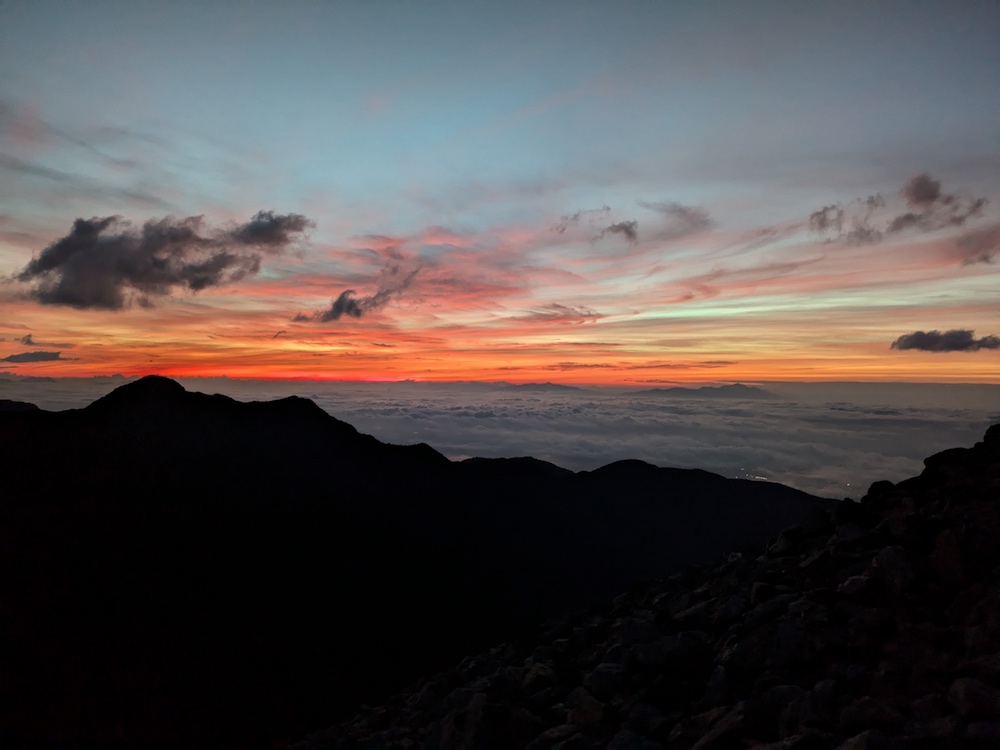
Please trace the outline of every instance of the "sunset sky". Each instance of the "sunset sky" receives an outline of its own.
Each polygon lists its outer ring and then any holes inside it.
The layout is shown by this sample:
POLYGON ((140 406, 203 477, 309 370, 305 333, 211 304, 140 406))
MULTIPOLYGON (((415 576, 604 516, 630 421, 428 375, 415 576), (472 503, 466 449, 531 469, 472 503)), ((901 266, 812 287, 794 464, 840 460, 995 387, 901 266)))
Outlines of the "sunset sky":
POLYGON ((624 385, 772 380, 1000 381, 1000 2, 137 2, 3 0, 0 4, 0 370, 23 375, 82 376, 118 373, 282 378, 548 381, 624 385))

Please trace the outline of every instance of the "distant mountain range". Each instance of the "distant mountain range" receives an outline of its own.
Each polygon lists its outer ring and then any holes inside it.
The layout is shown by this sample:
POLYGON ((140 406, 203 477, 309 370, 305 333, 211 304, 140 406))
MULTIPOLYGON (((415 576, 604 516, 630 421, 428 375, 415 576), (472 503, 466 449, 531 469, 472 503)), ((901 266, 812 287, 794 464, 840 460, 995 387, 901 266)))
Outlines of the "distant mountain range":
POLYGON ((583 391, 583 388, 568 385, 547 382, 543 383, 505 384, 503 387, 508 390, 513 390, 525 392, 564 392, 583 391))
POLYGON ((750 399, 760 399, 781 400, 780 396, 754 386, 748 386, 736 383, 731 385, 717 386, 706 386, 694 388, 678 387, 646 389, 634 392, 633 395, 648 395, 678 397, 705 398, 750 399))
POLYGON ((622 461, 579 474, 532 458, 450 461, 427 445, 396 446, 380 443, 301 397, 245 404, 223 396, 189 392, 174 381, 154 376, 128 383, 83 409, 54 412, 22 408, 0 411, 0 633, 0 745, 10 747, 122 741, 128 744, 267 748, 349 715, 410 681, 535 625, 546 617, 587 607, 632 585, 764 540, 832 504, 777 484, 729 479, 703 471, 659 468, 639 461, 622 461))

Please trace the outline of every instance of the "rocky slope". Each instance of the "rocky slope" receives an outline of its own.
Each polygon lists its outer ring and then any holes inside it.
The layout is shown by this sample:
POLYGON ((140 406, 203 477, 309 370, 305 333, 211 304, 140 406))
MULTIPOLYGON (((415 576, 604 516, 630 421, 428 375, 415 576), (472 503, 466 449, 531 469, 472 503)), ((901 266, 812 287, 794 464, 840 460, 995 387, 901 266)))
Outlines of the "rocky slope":
POLYGON ((252 404, 188 391, 169 379, 150 377, 123 386, 82 410, 0 410, 0 747, 106 745, 110 742, 149 746, 269 748, 352 714, 363 700, 376 703, 413 680, 554 616, 615 595, 633 582, 715 558, 735 545, 761 542, 830 503, 780 485, 727 479, 704 471, 665 469, 632 460, 577 474, 535 459, 449 461, 427 445, 393 446, 364 435, 301 397, 252 404))
POLYGON ((820 519, 786 529, 762 549, 729 553, 723 562, 636 586, 604 607, 548 623, 528 637, 499 646, 419 682, 390 701, 294 745, 295 750, 367 748, 528 748, 532 750, 626 750, 759 748, 873 750, 877 748, 1000 748, 1000 425, 994 425, 974 448, 949 450, 926 459, 922 475, 899 483, 876 482, 859 504, 846 500, 820 519))

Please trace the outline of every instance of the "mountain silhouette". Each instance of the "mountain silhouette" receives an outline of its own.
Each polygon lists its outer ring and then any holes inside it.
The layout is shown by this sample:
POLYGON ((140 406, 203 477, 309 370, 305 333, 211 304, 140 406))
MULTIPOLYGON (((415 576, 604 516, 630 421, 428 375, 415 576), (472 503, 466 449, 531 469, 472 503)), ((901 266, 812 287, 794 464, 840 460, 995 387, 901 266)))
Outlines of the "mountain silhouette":
POLYGON ((644 395, 695 398, 751 399, 781 400, 780 396, 760 388, 737 383, 729 385, 717 386, 705 386, 694 388, 681 387, 655 388, 638 391, 632 395, 644 395))
POLYGON ((420 679, 376 707, 365 708, 349 720, 310 734, 289 750, 360 750, 364 748, 492 748, 508 750, 729 750, 737 748, 780 750, 1000 748, 1000 515, 996 510, 1000 471, 1000 423, 971 448, 953 448, 927 458, 922 474, 900 482, 876 481, 859 503, 844 499, 828 513, 786 530, 748 554, 735 551, 715 563, 639 583, 590 610, 552 619, 518 639, 509 640, 420 679))
POLYGON ((0 528, 0 746, 15 747, 73 743, 267 748, 349 715, 419 677, 561 613, 574 611, 618 593, 636 581, 716 559, 734 547, 757 544, 833 503, 780 485, 729 479, 703 471, 660 468, 642 462, 620 461, 591 472, 571 472, 532 458, 449 460, 427 445, 386 445, 299 397, 248 403, 187 390, 167 378, 149 376, 120 387, 81 410, 0 411, 0 454, 4 459, 0 528))

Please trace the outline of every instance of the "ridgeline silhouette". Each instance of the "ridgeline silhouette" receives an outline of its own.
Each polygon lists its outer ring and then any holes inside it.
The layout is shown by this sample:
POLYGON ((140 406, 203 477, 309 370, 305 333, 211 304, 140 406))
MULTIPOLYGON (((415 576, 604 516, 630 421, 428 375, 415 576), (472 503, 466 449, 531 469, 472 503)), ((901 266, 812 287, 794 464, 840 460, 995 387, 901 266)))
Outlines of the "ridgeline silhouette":
POLYGON ((244 404, 224 396, 189 392, 170 379, 153 376, 129 383, 83 409, 54 412, 21 408, 0 410, 0 454, 3 458, 0 516, 0 746, 19 747, 64 743, 268 748, 352 715, 362 704, 382 701, 408 683, 555 617, 607 599, 643 578, 660 577, 694 563, 706 563, 735 548, 761 544, 787 526, 821 517, 834 503, 772 483, 728 479, 703 471, 658 468, 640 461, 620 461, 591 472, 574 473, 532 458, 450 461, 427 445, 397 446, 380 443, 300 397, 244 404))
POLYGON ((753 554, 733 552, 721 563, 638 584, 601 607, 552 620, 532 632, 422 679, 379 706, 295 744, 293 750, 353 750, 361 748, 511 748, 577 750, 900 750, 1000 747, 1000 423, 971 449, 950 449, 926 459, 922 475, 897 483, 875 482, 860 503, 845 500, 824 516, 787 529, 753 554))

